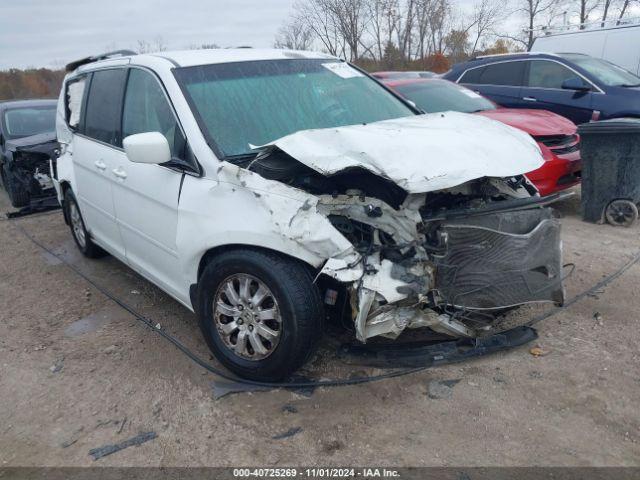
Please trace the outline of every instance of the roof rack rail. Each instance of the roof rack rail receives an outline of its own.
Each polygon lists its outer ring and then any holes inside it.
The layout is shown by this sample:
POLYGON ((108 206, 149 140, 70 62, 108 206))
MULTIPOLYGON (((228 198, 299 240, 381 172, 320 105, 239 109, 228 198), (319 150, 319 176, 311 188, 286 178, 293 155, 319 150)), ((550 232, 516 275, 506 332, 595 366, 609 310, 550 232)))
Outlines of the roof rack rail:
POLYGON ((640 17, 625 17, 621 18, 610 18, 610 19, 574 24, 566 23, 562 25, 553 25, 524 30, 527 32, 541 33, 547 36, 566 33, 574 33, 591 31, 596 30, 603 30, 622 27, 636 26, 640 25, 640 17))
POLYGON ((123 49, 125 50, 118 50, 112 51, 97 55, 88 57, 74 61, 66 65, 65 69, 68 73, 83 65, 106 59, 119 56, 124 56, 137 55, 136 51, 129 50, 123 49))

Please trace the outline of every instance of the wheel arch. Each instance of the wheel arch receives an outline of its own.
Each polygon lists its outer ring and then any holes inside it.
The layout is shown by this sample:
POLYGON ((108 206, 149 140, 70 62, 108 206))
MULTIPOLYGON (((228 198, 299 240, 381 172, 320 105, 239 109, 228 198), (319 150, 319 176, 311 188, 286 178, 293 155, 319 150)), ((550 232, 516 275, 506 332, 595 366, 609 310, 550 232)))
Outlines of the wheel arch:
POLYGON ((216 246, 208 249, 202 254, 198 263, 196 282, 190 285, 189 290, 189 295, 192 306, 195 312, 197 306, 196 297, 197 285, 205 268, 212 259, 221 254, 229 251, 238 250, 251 250, 273 254, 293 260, 303 265, 315 276, 319 271, 322 265, 316 266, 302 258, 291 255, 278 250, 258 245, 237 243, 231 243, 216 246))

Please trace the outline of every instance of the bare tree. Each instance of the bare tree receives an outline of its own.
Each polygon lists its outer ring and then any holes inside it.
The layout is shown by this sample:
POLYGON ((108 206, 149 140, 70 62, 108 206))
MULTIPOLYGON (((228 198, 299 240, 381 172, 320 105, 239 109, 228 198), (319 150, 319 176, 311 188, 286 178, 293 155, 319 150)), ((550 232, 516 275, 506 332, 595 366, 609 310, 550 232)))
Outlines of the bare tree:
POLYGON ((446 37, 445 40, 447 55, 453 63, 455 63, 466 60, 468 56, 469 37, 468 30, 460 30, 454 29, 449 32, 446 37))
POLYGON ((407 59, 410 59, 411 53, 411 45, 415 14, 415 8, 416 0, 406 0, 405 10, 403 15, 398 17, 399 20, 396 31, 397 35, 397 42, 399 50, 402 56, 407 59))
POLYGON ((559 0, 519 0, 517 8, 511 14, 523 14, 526 19, 526 27, 524 30, 524 38, 505 34, 496 35, 501 38, 505 38, 521 44, 528 50, 533 44, 535 37, 536 24, 541 21, 541 18, 550 13, 553 13, 547 17, 546 24, 548 27, 555 15, 553 15, 557 10, 560 4, 559 0))
POLYGON ((314 0, 321 3, 332 15, 333 22, 348 48, 350 59, 355 62, 359 57, 359 49, 368 19, 368 10, 366 6, 365 0, 314 0))
POLYGON ((417 44, 417 54, 419 58, 425 58, 426 54, 430 52, 428 46, 428 37, 431 26, 431 17, 435 1, 433 0, 416 0, 415 7, 415 33, 417 44))
POLYGON ((441 53, 444 51, 446 35, 452 30, 451 25, 451 6, 448 0, 436 0, 431 15, 430 19, 431 53, 441 53))
POLYGON ((631 5, 639 2, 636 0, 624 0, 624 1, 620 9, 620 11, 617 22, 619 24, 628 12, 631 5))
POLYGON ((399 0, 367 0, 366 4, 368 19, 366 30, 371 40, 371 45, 367 46, 361 39, 361 44, 367 53, 368 51, 374 59, 382 60, 388 45, 391 41, 397 26, 398 13, 400 10, 399 0))
POLYGON ((610 10, 612 6, 615 2, 614 0, 603 0, 602 9, 602 11, 603 9, 601 26, 604 27, 610 10))
POLYGON ((137 40, 137 52, 141 54, 148 53, 162 52, 167 50, 167 45, 164 40, 163 36, 157 35, 152 41, 142 40, 137 40))
POLYGON ((601 0, 577 0, 578 11, 576 12, 579 16, 580 29, 586 28, 585 25, 588 21, 591 14, 601 6, 601 0))
POLYGON ((336 56, 344 53, 344 48, 341 48, 341 44, 344 45, 337 29, 336 23, 332 13, 325 8, 324 0, 298 0, 294 7, 294 18, 309 28, 315 38, 319 40, 326 51, 330 54, 336 56))
POLYGON ((495 27, 503 21, 506 4, 503 0, 480 0, 474 6, 467 30, 469 33, 471 44, 470 55, 475 54, 481 41, 486 35, 491 33, 495 27))
POLYGON ((296 50, 309 50, 312 46, 314 34, 309 25, 299 19, 301 18, 292 17, 288 22, 281 26, 277 34, 274 45, 276 48, 280 48, 296 50))
POLYGON ((214 49, 218 49, 221 47, 220 46, 214 43, 203 43, 201 44, 191 44, 187 45, 186 49, 189 50, 201 50, 214 49))

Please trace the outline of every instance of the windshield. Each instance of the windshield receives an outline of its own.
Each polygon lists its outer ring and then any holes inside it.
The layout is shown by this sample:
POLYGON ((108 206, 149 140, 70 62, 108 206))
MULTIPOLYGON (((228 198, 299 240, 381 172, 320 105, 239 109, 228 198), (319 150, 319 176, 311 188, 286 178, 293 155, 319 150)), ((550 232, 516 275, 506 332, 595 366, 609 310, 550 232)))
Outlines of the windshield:
POLYGON ((200 123, 203 132, 225 157, 251 154, 252 147, 266 144, 297 131, 368 123, 414 115, 412 110, 374 81, 343 62, 324 59, 320 60, 295 59, 291 60, 260 61, 219 64, 176 69, 175 74, 200 123))
POLYGON ((392 88, 409 100, 413 101, 419 108, 427 113, 434 113, 446 111, 453 111, 467 113, 497 109, 494 104, 480 95, 466 88, 450 82, 442 80, 425 80, 425 81, 396 86, 392 88))
POLYGON ((33 107, 18 108, 7 110, 4 115, 3 119, 5 132, 8 138, 13 139, 34 135, 47 132, 53 132, 55 129, 56 105, 51 106, 33 107))
POLYGON ((564 54, 563 57, 579 66, 590 74, 602 83, 608 86, 640 86, 640 78, 623 68, 601 59, 583 55, 564 54))

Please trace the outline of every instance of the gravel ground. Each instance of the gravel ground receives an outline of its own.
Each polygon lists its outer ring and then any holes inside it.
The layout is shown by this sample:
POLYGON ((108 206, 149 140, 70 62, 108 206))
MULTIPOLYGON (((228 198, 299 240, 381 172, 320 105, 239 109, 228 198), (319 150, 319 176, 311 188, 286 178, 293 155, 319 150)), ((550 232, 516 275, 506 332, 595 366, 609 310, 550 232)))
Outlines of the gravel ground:
MULTIPOLYGON (((11 221, 0 219, 0 403, 0 466, 187 466, 382 465, 405 466, 640 466, 640 362, 639 301, 640 265, 635 265, 608 287, 539 324, 539 346, 546 355, 537 357, 529 353, 534 344, 462 364, 431 369, 412 375, 359 386, 316 389, 312 395, 281 390, 235 394, 214 400, 211 384, 215 378, 84 281, 53 256, 45 254, 16 228, 18 224, 33 236, 159 324, 203 358, 213 363, 197 328, 194 315, 115 259, 87 260, 79 255, 59 211, 11 221), (115 444, 150 430, 157 433, 157 438, 95 461, 88 451, 106 444, 115 444)), ((639 227, 627 229, 581 223, 577 198, 562 203, 565 260, 576 264, 575 272, 566 283, 569 297, 585 290, 622 265, 640 250, 639 227)), ((324 378, 381 371, 343 365, 333 354, 338 339, 330 334, 306 372, 324 378)), ((0 192, 0 213, 10 209, 4 193, 0 192)))

